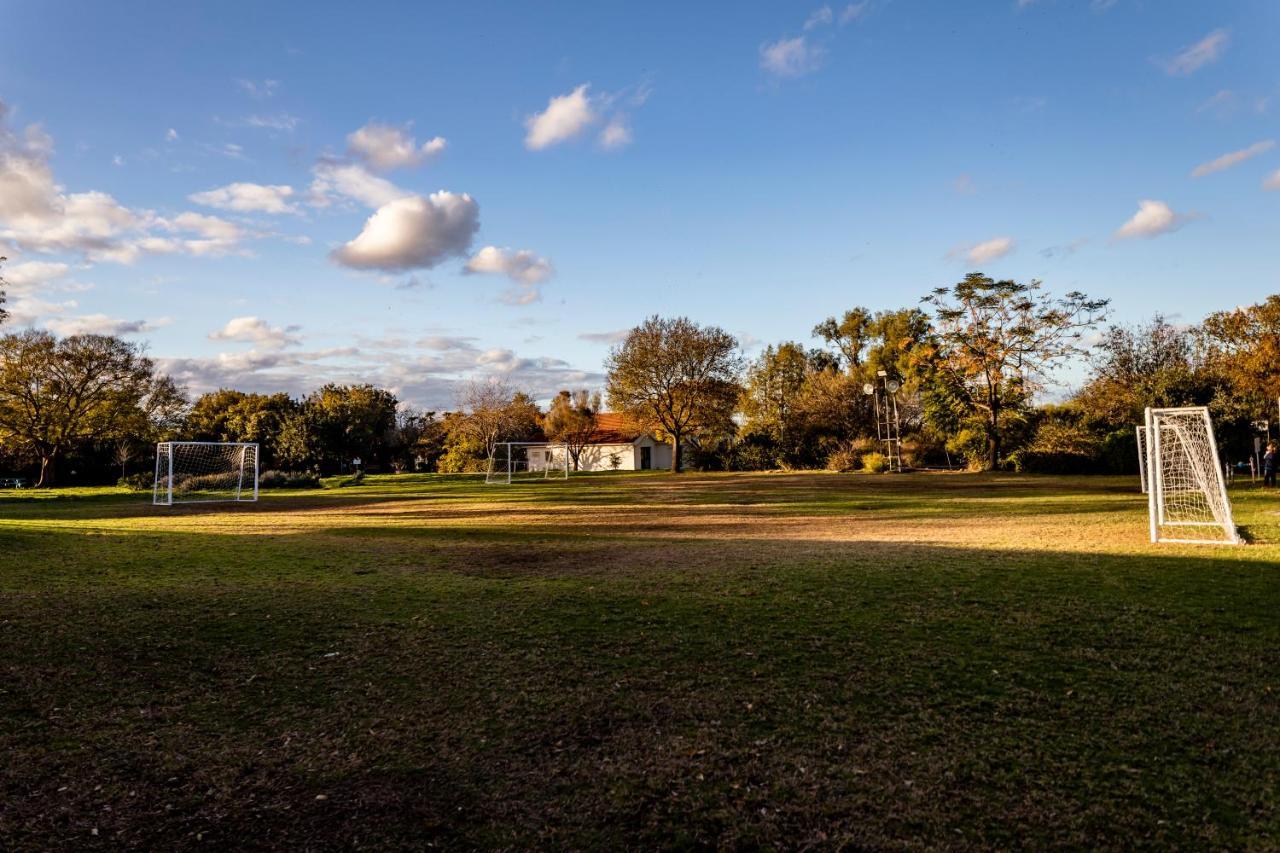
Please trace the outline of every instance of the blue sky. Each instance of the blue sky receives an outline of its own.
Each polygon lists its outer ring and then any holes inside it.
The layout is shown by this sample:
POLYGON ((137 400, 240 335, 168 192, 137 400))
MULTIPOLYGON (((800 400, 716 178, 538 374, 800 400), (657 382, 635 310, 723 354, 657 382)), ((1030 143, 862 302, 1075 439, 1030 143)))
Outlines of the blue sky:
POLYGON ((1158 310, 1188 320, 1280 291, 1280 148, 1274 145, 1280 108, 1280 5, 1268 2, 869 1, 852 3, 619 4, 204 4, 3 2, 0 32, 0 241, 15 321, 60 331, 111 331, 149 342, 151 353, 197 392, 221 385, 300 393, 328 380, 379 382, 420 406, 449 407, 459 378, 498 374, 544 398, 562 386, 598 385, 609 340, 650 313, 687 315, 738 334, 746 345, 808 337, 816 321, 852 306, 899 307, 974 270, 1112 298, 1117 320, 1137 321, 1158 310))

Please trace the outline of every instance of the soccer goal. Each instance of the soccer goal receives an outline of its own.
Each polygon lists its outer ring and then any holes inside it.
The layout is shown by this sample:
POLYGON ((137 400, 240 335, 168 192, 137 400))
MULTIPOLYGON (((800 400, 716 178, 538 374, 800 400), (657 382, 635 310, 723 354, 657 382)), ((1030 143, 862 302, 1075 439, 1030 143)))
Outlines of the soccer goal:
POLYGON ((1204 407, 1146 409, 1145 420, 1146 473, 1151 541, 1208 544, 1237 544, 1241 541, 1234 522, 1208 409, 1204 407))
POLYGON ((256 501, 258 497, 258 444, 252 443, 182 442, 157 443, 153 495, 153 505, 230 501, 256 501))
POLYGON ((495 445, 493 454, 489 457, 485 484, 509 484, 513 481, 535 479, 567 479, 569 475, 569 450, 567 445, 542 442, 503 442, 495 445))
POLYGON ((1138 456, 1138 464, 1141 492, 1144 494, 1148 493, 1148 481, 1146 469, 1147 449, 1147 431, 1145 425, 1139 425, 1135 427, 1138 456))

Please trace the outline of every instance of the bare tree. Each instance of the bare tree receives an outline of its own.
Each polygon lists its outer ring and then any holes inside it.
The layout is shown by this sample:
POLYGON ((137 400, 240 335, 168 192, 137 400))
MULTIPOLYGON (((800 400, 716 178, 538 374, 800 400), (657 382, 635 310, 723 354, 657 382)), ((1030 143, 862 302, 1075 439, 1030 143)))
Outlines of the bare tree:
POLYGON ((528 395, 515 390, 505 379, 471 379, 461 387, 458 395, 459 407, 467 413, 462 425, 462 431, 483 446, 487 457, 492 458, 499 442, 531 439, 539 427, 540 414, 536 406, 528 395))

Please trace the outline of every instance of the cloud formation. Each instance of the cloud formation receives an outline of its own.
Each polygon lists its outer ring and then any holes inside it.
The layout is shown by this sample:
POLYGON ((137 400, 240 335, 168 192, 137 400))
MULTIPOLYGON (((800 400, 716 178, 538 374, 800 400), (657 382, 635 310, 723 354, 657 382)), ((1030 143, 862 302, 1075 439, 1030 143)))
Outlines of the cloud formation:
POLYGON ((607 149, 617 149, 627 146, 632 140, 632 133, 624 114, 619 113, 612 118, 602 130, 599 136, 600 145, 607 149))
POLYGON ((1140 200, 1138 211, 1114 233, 1114 239, 1153 238, 1176 230, 1192 217, 1188 215, 1176 213, 1166 202, 1155 200, 1140 200))
POLYGON ((1280 191, 1280 168, 1273 172, 1263 179, 1262 188, 1267 191, 1280 191))
POLYGON ((1230 40, 1229 32, 1224 29, 1216 29, 1194 44, 1189 46, 1174 56, 1159 62, 1168 75, 1185 76, 1193 73, 1202 67, 1217 60, 1227 48, 1230 40))
POLYGON ((295 333, 300 330, 298 326, 272 327, 265 321, 255 316, 244 316, 231 319, 223 328, 209 334, 208 339, 216 341, 226 341, 245 342, 269 349, 277 349, 300 344, 300 339, 295 333))
POLYGON ((408 196, 384 204, 368 219, 358 236, 330 254, 335 262, 352 268, 394 271, 433 267, 448 258, 466 255, 479 227, 479 206, 469 195, 440 191, 427 196, 408 196))
POLYGON ((295 213, 299 210, 288 201, 296 194, 292 187, 285 185, 264 185, 246 182, 237 182, 217 188, 188 195, 189 200, 197 204, 218 209, 240 212, 258 212, 276 214, 295 213))
POLYGON ((763 70, 778 78, 796 78, 812 72, 821 67, 826 53, 825 48, 811 43, 807 37, 802 35, 791 38, 783 38, 771 43, 766 43, 760 47, 760 65, 763 70))
POLYGON ((1192 177, 1198 178, 1230 168, 1268 151, 1275 145, 1274 140, 1267 139, 1253 144, 1244 149, 1230 152, 1212 160, 1196 166, 1191 173, 1192 177))
POLYGON ((1014 250, 1016 244, 1013 238, 1006 236, 999 236, 970 246, 952 253, 953 256, 959 255, 971 265, 981 265, 994 261, 1007 255, 1014 250))
POLYGON ((470 258, 464 268, 464 273, 477 274, 502 274, 517 282, 528 285, 536 285, 548 279, 553 273, 553 267, 547 259, 538 256, 530 250, 514 250, 490 245, 482 248, 470 258))
POLYGON ((529 150, 541 150, 577 137, 589 126, 599 120, 587 92, 590 84, 581 84, 568 94, 552 97, 544 111, 527 117, 525 123, 526 130, 525 145, 529 150))
POLYGON ((347 136, 348 152, 378 170, 416 167, 439 154, 445 149, 447 142, 443 137, 437 136, 418 146, 415 138, 409 135, 406 129, 378 123, 370 122, 347 136))

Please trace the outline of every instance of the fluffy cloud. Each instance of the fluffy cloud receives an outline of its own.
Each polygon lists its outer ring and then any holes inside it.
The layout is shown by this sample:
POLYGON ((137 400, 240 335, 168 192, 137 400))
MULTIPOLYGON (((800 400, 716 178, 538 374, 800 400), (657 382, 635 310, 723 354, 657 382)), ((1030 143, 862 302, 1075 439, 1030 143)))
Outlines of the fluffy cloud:
POLYGON ((1225 50, 1230 40, 1228 30, 1217 29, 1171 58, 1159 62, 1169 75, 1189 75, 1205 65, 1217 60, 1225 50))
POLYGON ((1198 178, 1230 168, 1268 151, 1275 145, 1274 140, 1265 140, 1253 144, 1246 148, 1225 154, 1213 160, 1201 164, 1194 168, 1191 175, 1198 178))
POLYGON ((530 285, 535 285, 544 281, 552 275, 553 267, 547 259, 538 256, 530 250, 514 250, 492 246, 486 246, 477 252, 464 267, 465 273, 479 273, 502 274, 519 283, 530 285))
POLYGON ((370 173, 362 164, 322 161, 313 168, 314 179, 310 189, 310 203, 318 207, 326 207, 333 203, 333 195, 343 196, 357 201, 371 208, 379 208, 393 201, 411 196, 411 192, 396 186, 386 179, 370 173))
POLYGON ((259 212, 276 214, 297 213, 297 208, 290 204, 289 199, 296 193, 292 187, 285 185, 266 185, 244 182, 236 182, 218 188, 193 194, 188 197, 191 201, 208 207, 239 212, 259 212))
POLYGON ((1176 213, 1165 202, 1154 200, 1140 200, 1138 211, 1114 233, 1114 239, 1152 238, 1176 230, 1192 217, 1188 215, 1176 213))
POLYGON ((300 340, 295 333, 299 330, 299 326, 273 327, 263 320, 255 316, 245 316, 231 319, 222 329, 209 334, 209 339, 251 343, 269 349, 276 349, 299 344, 300 340))
POLYGON ((443 151, 447 144, 445 138, 437 136, 418 146, 415 139, 403 129, 371 122, 351 134, 347 138, 349 153, 377 169, 384 170, 418 166, 443 151))
POLYGON ((1262 188, 1267 191, 1280 191, 1280 168, 1265 177, 1262 183, 1262 188))
POLYGON ((950 253, 954 257, 959 256, 972 265, 981 265, 994 261, 1007 255, 1014 250, 1016 244, 1013 238, 1006 236, 999 236, 950 253))
POLYGON ((434 267, 447 258, 467 254, 479 225, 479 206, 469 195, 440 191, 428 196, 409 196, 385 203, 368 219, 359 235, 330 255, 337 263, 353 268, 392 271, 434 267))
POLYGON ((587 92, 590 84, 582 84, 568 94, 552 97, 544 111, 530 116, 525 121, 526 130, 525 145, 529 150, 540 150, 571 139, 579 135, 598 118, 587 92))
POLYGON ((60 279, 68 273, 70 268, 65 262, 28 261, 0 269, 10 294, 14 295, 32 292, 38 287, 60 279))
POLYGON ((799 77, 817 70, 821 65, 825 56, 825 49, 810 42, 804 35, 791 38, 786 38, 760 46, 760 64, 762 69, 776 77, 787 78, 799 77))

